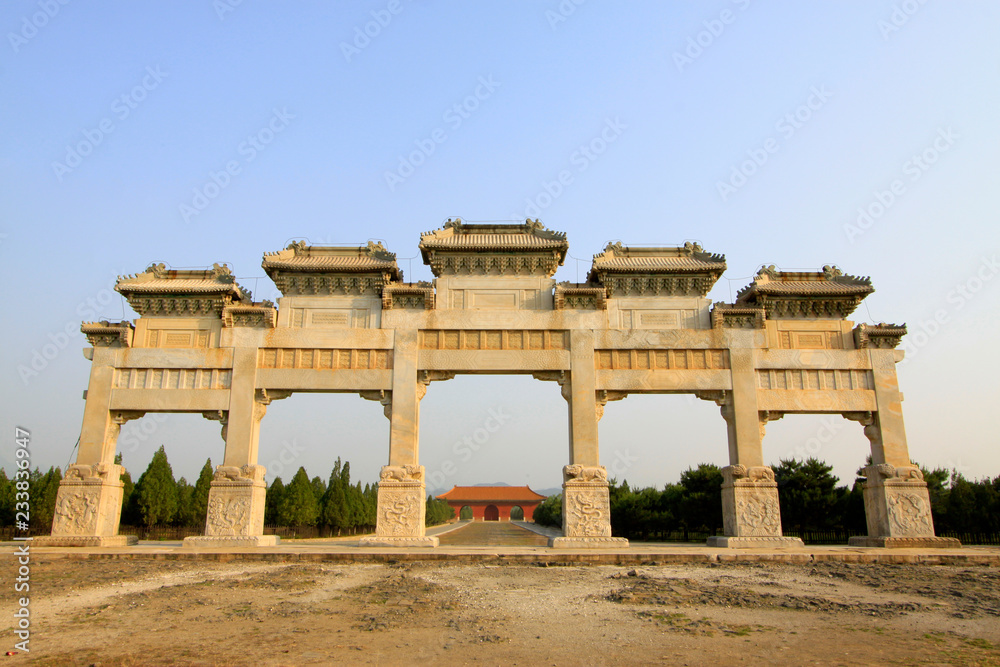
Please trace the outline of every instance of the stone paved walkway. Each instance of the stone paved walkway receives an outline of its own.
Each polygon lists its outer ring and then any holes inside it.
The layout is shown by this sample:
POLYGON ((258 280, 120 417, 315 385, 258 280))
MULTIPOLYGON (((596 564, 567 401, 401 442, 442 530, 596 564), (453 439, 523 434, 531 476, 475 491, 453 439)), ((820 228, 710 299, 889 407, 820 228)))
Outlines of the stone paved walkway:
POLYGON ((439 539, 442 546, 473 546, 477 545, 486 546, 547 546, 548 541, 545 536, 533 532, 509 522, 497 522, 477 521, 440 535, 439 539))

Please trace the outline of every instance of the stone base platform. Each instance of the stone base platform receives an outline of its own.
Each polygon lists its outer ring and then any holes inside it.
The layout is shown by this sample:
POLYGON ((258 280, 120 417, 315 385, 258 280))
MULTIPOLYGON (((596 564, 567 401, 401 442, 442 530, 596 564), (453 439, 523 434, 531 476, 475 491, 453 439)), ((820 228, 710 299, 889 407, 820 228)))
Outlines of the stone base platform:
POLYGON ((32 546, 41 547, 114 547, 133 546, 138 544, 138 537, 133 535, 116 535, 114 536, 44 536, 36 537, 31 540, 32 546))
POLYGON ((192 536, 184 538, 182 547, 189 548, 209 549, 218 548, 271 547, 277 546, 280 542, 280 537, 273 535, 266 535, 262 536, 192 536))
POLYGON ((615 549, 628 548, 629 544, 628 540, 624 538, 608 537, 569 537, 562 536, 558 537, 550 537, 548 546, 552 548, 571 549, 615 549))
POLYGON ((436 537, 390 537, 368 536, 360 538, 359 543, 359 547, 439 547, 439 539, 436 537))
POLYGON ((906 548, 930 548, 939 549, 962 548, 961 542, 957 538, 937 537, 869 537, 857 536, 849 538, 849 546, 854 547, 906 548))
POLYGON ((765 549, 782 548, 804 548, 804 544, 800 538, 792 537, 747 537, 713 536, 706 539, 706 546, 716 548, 761 548, 765 549))

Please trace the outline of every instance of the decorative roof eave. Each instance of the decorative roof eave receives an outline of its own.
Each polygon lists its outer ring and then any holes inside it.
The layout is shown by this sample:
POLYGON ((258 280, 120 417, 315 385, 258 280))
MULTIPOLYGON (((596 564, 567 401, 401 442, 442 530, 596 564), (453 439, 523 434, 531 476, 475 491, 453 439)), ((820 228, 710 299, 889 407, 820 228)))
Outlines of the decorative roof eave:
POLYGON ((844 319, 852 313, 866 296, 874 291, 870 278, 846 275, 835 266, 824 266, 821 272, 791 272, 779 271, 772 265, 762 268, 756 275, 752 283, 738 292, 736 302, 740 306, 755 306, 765 308, 768 319, 807 318, 835 318, 844 319))
POLYGON ((437 498, 453 502, 473 502, 478 503, 489 502, 512 503, 525 502, 541 502, 546 496, 536 493, 527 486, 502 486, 498 487, 462 486, 455 486, 446 493, 438 495, 437 498), (507 492, 506 496, 500 495, 503 491, 507 492), (488 495, 493 491, 498 495, 488 495))
POLYGON ((689 296, 698 295, 704 297, 726 270, 725 255, 705 252, 699 244, 689 242, 677 247, 630 247, 617 242, 608 244, 602 252, 594 255, 592 267, 588 275, 588 281, 607 285, 609 296, 620 296, 628 294, 647 294, 689 296))
POLYGON ((131 347, 134 330, 133 324, 127 321, 111 322, 105 320, 98 322, 83 322, 80 329, 92 346, 97 347, 131 347))
POLYGON ((600 285, 562 283, 556 286, 554 294, 554 310, 607 310, 606 288, 600 285))
POLYGON ((719 302, 713 305, 711 312, 711 323, 713 329, 732 328, 763 329, 766 318, 765 308, 744 306, 719 302))
POLYGON ((407 284, 397 283, 386 285, 382 292, 382 306, 383 310, 411 308, 430 310, 435 309, 435 294, 433 286, 425 281, 414 284, 407 284))
POLYGON ((233 305, 224 307, 222 313, 223 326, 227 328, 240 327, 271 328, 277 327, 277 309, 268 300, 260 304, 246 305, 233 305))
POLYGON ((899 344, 902 338, 908 331, 905 323, 901 325, 881 323, 874 325, 862 323, 853 330, 855 344, 858 349, 878 348, 883 349, 895 349, 899 344))
POLYGON ((544 273, 550 277, 564 261, 568 250, 567 234, 546 229, 538 220, 528 220, 523 224, 467 224, 458 219, 449 219, 442 228, 422 233, 419 246, 424 263, 430 266, 436 276, 446 274, 499 274, 544 273))
POLYGON ((386 250, 382 243, 369 241, 366 246, 308 246, 303 240, 289 244, 284 250, 264 254, 261 267, 277 283, 279 277, 291 274, 303 274, 315 276, 334 274, 363 275, 378 275, 388 281, 402 281, 402 274, 396 262, 396 255, 386 250))
POLYGON ((143 273, 119 277, 114 288, 127 299, 131 307, 142 316, 219 316, 224 307, 233 303, 246 303, 252 300, 251 293, 238 284, 227 265, 216 263, 208 270, 172 270, 162 263, 150 265, 143 273))

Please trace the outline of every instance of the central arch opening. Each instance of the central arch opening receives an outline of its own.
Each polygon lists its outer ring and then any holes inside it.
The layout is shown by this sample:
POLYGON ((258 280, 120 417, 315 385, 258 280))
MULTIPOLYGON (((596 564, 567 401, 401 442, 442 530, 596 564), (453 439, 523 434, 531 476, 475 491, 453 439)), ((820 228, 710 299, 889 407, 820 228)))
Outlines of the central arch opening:
POLYGON ((499 509, 496 505, 490 504, 485 508, 484 513, 484 521, 499 521, 500 517, 499 513, 499 509))

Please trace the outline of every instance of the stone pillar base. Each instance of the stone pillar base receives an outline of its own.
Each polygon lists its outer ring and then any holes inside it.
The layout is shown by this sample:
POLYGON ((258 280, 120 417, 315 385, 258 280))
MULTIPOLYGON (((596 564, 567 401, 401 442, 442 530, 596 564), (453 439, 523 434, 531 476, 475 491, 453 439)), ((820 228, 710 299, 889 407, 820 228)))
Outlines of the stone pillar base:
POLYGON ((779 536, 750 537, 713 536, 706 539, 706 546, 716 548, 765 548, 769 549, 778 548, 804 548, 804 544, 800 538, 779 536))
MULTIPOLYGON (((935 538, 929 495, 920 469, 913 466, 896 467, 889 464, 869 465, 862 470, 867 480, 862 485, 868 533, 865 546, 886 546, 875 542, 891 539, 897 540, 930 539, 935 538)), ((909 546, 901 541, 897 546, 909 546)))
POLYGON ((204 538, 211 538, 228 540, 228 544, 236 544, 235 539, 242 539, 245 546, 274 546, 266 543, 255 544, 250 542, 264 538, 274 538, 274 536, 263 536, 263 527, 266 486, 263 480, 266 470, 263 466, 249 464, 241 467, 231 466, 217 466, 210 488, 204 538))
MULTIPOLYGON (((723 468, 722 498, 724 531, 728 546, 741 545, 734 537, 744 541, 747 546, 763 546, 766 540, 775 540, 781 544, 782 536, 778 491, 772 469, 767 466, 752 467, 736 464, 723 468)), ((710 541, 724 538, 714 536, 710 541)), ((718 542, 709 546, 723 546, 718 542)))
POLYGON ((958 539, 941 537, 862 537, 858 536, 849 538, 849 546, 856 547, 906 548, 932 548, 942 548, 946 549, 963 547, 958 539))
POLYGON ((280 542, 280 538, 275 535, 261 535, 257 536, 194 536, 183 538, 183 548, 221 548, 272 547, 277 546, 280 542))
POLYGON ((628 548, 629 544, 628 540, 624 538, 614 537, 567 537, 554 537, 549 539, 548 546, 552 548, 573 549, 613 549, 628 548))
POLYGON ((51 535, 48 539, 48 546, 126 546, 127 536, 117 536, 122 503, 123 485, 120 479, 125 469, 117 464, 99 463, 91 465, 75 464, 69 467, 59 486, 56 499, 51 535), (100 544, 102 538, 109 538, 110 543, 100 544), (63 538, 74 543, 58 543, 63 538))
POLYGON ((363 547, 433 547, 438 545, 438 539, 425 536, 426 499, 423 466, 415 465, 403 465, 401 466, 385 466, 381 469, 378 489, 376 535, 361 538, 359 545, 363 547))
POLYGON ((439 547, 439 538, 426 536, 420 537, 396 537, 374 536, 366 536, 359 539, 359 546, 364 547, 386 547, 390 548, 403 547, 439 547))
POLYGON ((628 546, 628 541, 623 538, 612 538, 610 519, 610 507, 607 476, 605 468, 601 466, 568 465, 564 467, 563 499, 562 504, 563 536, 550 539, 549 546, 557 548, 622 548, 628 546))
POLYGON ((131 535, 96 536, 81 536, 60 535, 56 536, 43 536, 32 538, 30 544, 34 547, 113 547, 134 546, 139 542, 137 536, 131 535))

